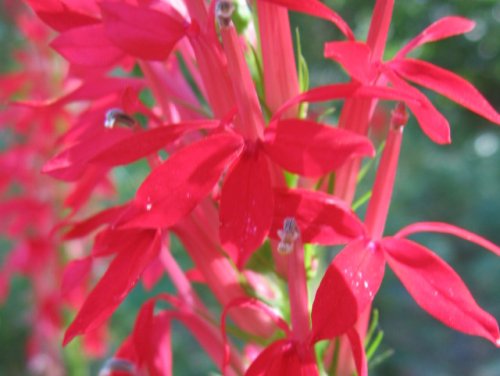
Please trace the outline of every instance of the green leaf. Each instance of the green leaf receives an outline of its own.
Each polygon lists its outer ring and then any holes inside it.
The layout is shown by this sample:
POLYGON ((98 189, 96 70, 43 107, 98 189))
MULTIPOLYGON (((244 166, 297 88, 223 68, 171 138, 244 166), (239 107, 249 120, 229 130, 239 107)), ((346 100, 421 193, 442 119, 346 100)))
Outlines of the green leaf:
MULTIPOLYGON (((309 88, 309 70, 305 59, 302 53, 299 30, 300 29, 296 28, 296 41, 297 45, 298 67, 298 72, 299 88, 301 92, 306 92, 309 88)), ((301 103, 299 106, 299 118, 306 118, 307 114, 308 104, 306 103, 301 103)))
POLYGON ((372 194, 372 190, 365 192, 362 196, 355 201, 352 206, 352 210, 355 211, 367 202, 370 198, 372 194))
POLYGON ((376 154, 375 158, 369 159, 367 163, 364 164, 360 171, 358 175, 357 182, 358 184, 365 178, 367 174, 374 165, 375 163, 378 164, 382 154, 382 152, 385 146, 385 141, 379 145, 376 151, 376 154))

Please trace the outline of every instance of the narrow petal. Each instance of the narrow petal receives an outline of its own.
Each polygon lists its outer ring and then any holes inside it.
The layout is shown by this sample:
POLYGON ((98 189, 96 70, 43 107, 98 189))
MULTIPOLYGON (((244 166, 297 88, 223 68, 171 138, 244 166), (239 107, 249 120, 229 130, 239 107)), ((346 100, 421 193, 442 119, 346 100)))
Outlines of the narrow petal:
POLYGON ((100 185, 104 186, 108 184, 107 176, 108 168, 100 166, 90 166, 90 164, 84 173, 68 193, 64 201, 64 206, 72 209, 73 213, 76 213, 81 207, 87 203, 94 190, 100 185))
POLYGON ((201 140, 182 149, 173 155, 151 173, 139 188, 136 195, 133 206, 133 217, 126 222, 126 227, 167 227, 174 224, 190 212, 213 188, 219 179, 222 173, 231 163, 236 156, 241 152, 243 145, 241 138, 232 134, 218 134, 201 140))
POLYGON ((300 0, 259 0, 270 2, 278 5, 283 6, 292 11, 308 14, 308 15, 324 19, 329 21, 336 25, 343 34, 349 39, 354 40, 355 38, 353 32, 345 21, 334 11, 324 4, 317 0, 310 0, 306 1, 300 0))
POLYGON ((273 193, 267 163, 267 159, 262 152, 257 151, 253 153, 247 152, 242 155, 225 178, 221 194, 220 205, 220 239, 223 247, 235 262, 238 267, 242 268, 251 255, 263 242, 268 233, 272 221, 273 207, 273 193))
POLYGON ((187 132, 202 129, 214 129, 220 122, 209 120, 194 122, 173 124, 132 134, 131 136, 117 143, 112 145, 107 149, 94 156, 89 162, 92 163, 102 164, 108 166, 116 166, 128 164, 147 156, 165 147, 187 132))
POLYGON ((94 24, 101 21, 92 15, 85 12, 85 5, 80 9, 74 7, 74 4, 68 4, 64 1, 38 0, 26 0, 26 1, 40 19, 55 30, 61 32, 82 26, 94 24))
POLYGON ((423 132, 433 141, 439 144, 447 144, 451 143, 450 127, 446 118, 437 110, 426 96, 403 80, 394 72, 389 68, 384 69, 384 73, 395 88, 409 93, 420 101, 418 103, 409 101, 405 102, 415 116, 423 132))
POLYGON ((67 240, 78 238, 85 236, 99 227, 105 224, 111 223, 117 219, 126 207, 124 206, 116 206, 101 211, 90 217, 84 220, 77 222, 73 224, 71 230, 66 233, 63 238, 67 240))
POLYGON ((70 262, 66 265, 64 269, 61 287, 61 293, 63 297, 67 297, 70 293, 84 281, 88 275, 91 269, 92 263, 92 257, 86 257, 82 259, 77 259, 70 262))
POLYGON ((462 228, 450 224, 439 222, 419 222, 407 226, 399 231, 394 237, 403 238, 410 236, 411 234, 423 232, 435 232, 453 235, 478 245, 490 251, 499 256, 500 256, 500 247, 486 239, 476 234, 462 228))
POLYGON ((301 232, 301 238, 302 242, 307 243, 330 245, 346 244, 350 241, 365 235, 365 230, 363 224, 352 210, 341 200, 325 193, 299 189, 294 190, 282 189, 275 191, 275 208, 273 221, 270 233, 271 238, 278 239, 278 231, 282 228, 285 217, 294 217, 301 232))
POLYGON ((106 35, 103 24, 97 24, 71 29, 62 33, 52 41, 51 46, 68 61, 73 64, 84 66, 97 67, 109 67, 115 64, 120 60, 125 57, 125 53, 109 41, 106 35))
POLYGON ((389 66, 406 79, 436 92, 442 95, 485 118, 496 124, 500 124, 500 116, 481 93, 471 84, 461 77, 449 71, 427 62, 415 59, 404 59, 392 61, 389 66))
POLYGON ((172 359, 170 335, 170 325, 171 317, 164 315, 153 315, 155 300, 150 300, 143 305, 137 317, 132 336, 139 362, 146 365, 148 370, 148 375, 155 376, 168 376, 172 375, 172 359))
POLYGON ((101 2, 100 5, 103 15, 103 20, 109 39, 116 45, 128 53, 136 57, 147 60, 165 60, 168 56, 175 45, 185 34, 186 28, 181 16, 172 8, 169 14, 139 6, 135 6, 120 2, 101 2))
POLYGON ((271 123, 276 122, 281 116, 285 112, 290 108, 302 102, 319 102, 343 99, 354 97, 365 98, 375 98, 398 101, 404 101, 407 103, 419 103, 419 100, 413 95, 409 94, 404 90, 394 87, 387 87, 362 85, 357 82, 351 82, 349 83, 331 84, 314 88, 300 94, 286 102, 272 117, 271 123))
POLYGON ((131 130, 122 128, 108 129, 104 129, 97 131, 92 141, 86 140, 79 142, 67 148, 46 162, 41 171, 57 179, 68 181, 74 181, 79 179, 89 167, 88 162, 96 155, 128 137, 132 134, 131 130))
POLYGON ((122 252, 133 252, 136 243, 140 242, 144 235, 142 229, 115 229, 113 225, 99 232, 95 237, 93 248, 91 253, 93 257, 103 257, 122 252))
POLYGON ((326 43, 324 49, 324 56, 334 60, 340 64, 352 78, 364 83, 369 83, 373 77, 372 66, 370 59, 371 53, 370 49, 366 44, 366 43, 354 41, 337 41, 326 43))
POLYGON ((259 100, 251 74, 244 55, 244 46, 234 26, 231 23, 229 26, 220 28, 221 37, 223 44, 225 54, 227 58, 227 69, 231 82, 238 110, 238 115, 235 120, 235 127, 244 138, 254 140, 261 138, 264 128, 264 120, 259 100))
POLYGON ((165 273, 165 268, 159 258, 156 258, 150 263, 144 271, 142 277, 142 281, 144 288, 148 291, 152 290, 164 275, 165 273))
POLYGON ((478 306, 465 284, 455 271, 446 263, 430 250, 418 244, 408 240, 399 238, 385 238, 381 244, 385 251, 387 261, 394 272, 417 303, 422 308, 434 317, 455 330, 471 335, 481 336, 499 345, 500 341, 500 331, 495 318, 478 306))
POLYGON ((273 161, 289 171, 310 177, 318 177, 337 169, 349 159, 356 156, 373 156, 375 152, 373 147, 368 138, 352 132, 307 120, 287 119, 278 122, 276 128, 268 132, 264 146, 265 150, 273 161))
MULTIPOLYGON (((295 56, 288 13, 287 9, 265 1, 257 1, 258 22, 260 37, 264 86, 266 102, 271 112, 276 111, 286 101, 299 93, 299 85, 295 60, 295 56)), ((286 114, 293 118, 297 109, 292 109, 286 114)))
POLYGON ((432 42, 469 32, 475 27, 475 21, 456 16, 447 16, 438 20, 429 26, 409 42, 400 50, 396 56, 396 58, 403 58, 412 50, 426 43, 432 42))
POLYGON ((357 376, 368 376, 368 365, 367 361, 364 347, 363 342, 360 337, 357 331, 352 327, 347 333, 348 338, 350 343, 354 358, 357 372, 357 376))
POLYGON ((385 263, 382 252, 371 242, 363 239, 351 242, 338 254, 327 270, 318 288, 312 309, 313 341, 335 337, 346 333, 355 323, 361 314, 373 300, 379 288, 383 278, 385 267, 385 263))
POLYGON ((64 337, 63 345, 67 344, 76 336, 92 330, 98 327, 108 319, 134 286, 138 280, 144 269, 159 252, 160 237, 153 231, 144 231, 141 241, 134 244, 135 246, 131 252, 120 252, 111 263, 104 275, 89 295, 73 321, 67 330, 64 337))

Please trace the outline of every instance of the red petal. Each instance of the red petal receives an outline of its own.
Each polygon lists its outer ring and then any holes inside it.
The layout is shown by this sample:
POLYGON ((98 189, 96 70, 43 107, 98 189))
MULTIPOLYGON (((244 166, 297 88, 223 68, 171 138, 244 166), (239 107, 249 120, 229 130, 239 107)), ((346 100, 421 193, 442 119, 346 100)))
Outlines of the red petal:
POLYGON ((183 22, 181 16, 172 10, 170 14, 168 14, 151 9, 130 5, 125 3, 107 2, 98 3, 102 10, 105 26, 109 39, 118 46, 128 53, 136 57, 147 60, 165 60, 179 39, 185 35, 185 27, 183 22))
POLYGON ((227 304, 224 307, 221 317, 221 324, 220 324, 224 349, 224 356, 222 364, 222 371, 224 375, 230 360, 230 349, 228 344, 226 328, 226 319, 228 314, 231 309, 236 308, 249 307, 263 312, 270 317, 273 322, 282 330, 283 330, 287 337, 291 334, 287 323, 270 308, 265 304, 254 298, 243 297, 239 297, 232 300, 227 304))
POLYGON ((397 88, 377 86, 364 86, 357 82, 352 82, 348 83, 333 84, 317 87, 302 93, 292 98, 280 107, 272 117, 271 123, 275 122, 285 112, 290 108, 302 102, 318 102, 355 97, 366 98, 377 98, 389 100, 410 102, 413 103, 419 103, 418 99, 404 91, 397 88))
POLYGON ((126 253, 131 252, 136 248, 135 244, 141 241, 144 236, 144 229, 114 229, 112 225, 111 227, 104 230, 98 233, 95 238, 94 245, 92 249, 92 257, 101 257, 108 256, 115 253, 122 252, 126 253))
POLYGON ((268 375, 268 370, 270 369, 270 365, 277 359, 282 356, 283 352, 286 351, 287 346, 290 346, 290 342, 286 339, 282 339, 274 342, 266 347, 252 363, 246 371, 245 376, 263 376, 268 375))
POLYGON ((301 240, 305 243, 310 243, 328 245, 333 245, 344 244, 354 239, 365 236, 365 230, 363 225, 354 212, 341 200, 333 196, 320 192, 315 192, 302 189, 288 190, 275 190, 275 208, 273 221, 270 232, 270 237, 277 239, 277 232, 282 228, 285 217, 294 217, 301 232, 301 240))
POLYGON ((96 136, 92 141, 86 140, 78 143, 66 149, 48 161, 42 168, 42 172, 48 174, 54 178, 66 181, 74 181, 79 179, 88 167, 88 162, 96 155, 122 140, 130 136, 132 130, 121 128, 105 129, 101 131, 97 132, 96 136))
POLYGON ((71 29, 60 34, 51 44, 54 49, 72 64, 95 67, 108 67, 113 65, 125 56, 124 52, 118 48, 108 40, 104 28, 105 27, 101 24, 87 26, 71 29))
POLYGON ((500 256, 500 247, 486 239, 476 234, 456 226, 450 224, 439 222, 422 222, 409 225, 399 231, 394 237, 407 237, 412 234, 422 232, 434 232, 450 234, 479 245, 499 256, 500 256))
POLYGON ((133 339, 136 351, 139 358, 139 363, 146 363, 149 375, 154 376, 167 376, 172 375, 172 360, 170 334, 170 317, 165 315, 157 316, 153 315, 155 300, 151 300, 144 304, 137 318, 133 333, 133 339))
POLYGON ((375 152, 371 143, 368 138, 345 130, 328 126, 307 120, 287 119, 278 122, 275 132, 268 132, 264 146, 265 150, 276 163, 288 170, 309 177, 318 177, 337 169, 349 159, 355 156, 373 156, 375 152))
POLYGON ((132 134, 131 136, 117 143, 112 145, 107 149, 98 154, 91 159, 89 163, 96 163, 103 164, 107 166, 117 166, 131 163, 140 158, 145 157, 173 142, 183 134, 190 131, 200 129, 215 128, 220 123, 217 121, 206 120, 204 121, 174 124, 132 134))
POLYGON ((335 24, 344 35, 353 41, 355 38, 352 31, 346 22, 334 11, 324 4, 317 0, 310 0, 306 1, 302 0, 262 0, 269 2, 285 7, 290 10, 306 14, 327 20, 335 24))
POLYGON ((164 275, 165 269, 160 259, 157 258, 151 262, 144 271, 142 277, 142 281, 144 288, 148 291, 154 288, 155 286, 164 275))
POLYGON ((61 32, 70 29, 86 25, 88 25, 100 22, 97 18, 85 13, 86 7, 84 6, 79 9, 75 9, 74 5, 68 4, 64 1, 60 0, 52 1, 54 0, 25 0, 27 2, 41 20, 54 29, 61 32))
POLYGON ((369 83, 373 77, 372 71, 373 71, 370 59, 371 53, 370 48, 365 43, 350 41, 337 41, 335 42, 329 42, 325 44, 324 55, 326 58, 330 58, 338 62, 348 72, 350 76, 363 83, 369 83))
POLYGON ((78 222, 74 224, 72 229, 65 234, 63 238, 67 240, 83 237, 96 229, 102 225, 110 223, 116 220, 123 212, 126 206, 116 206, 103 210, 92 216, 82 221, 78 222))
POLYGON ((245 373, 245 376, 273 376, 277 375, 298 376, 315 376, 319 375, 313 356, 302 357, 299 353, 298 345, 287 339, 282 339, 274 342, 265 348, 253 362, 245 373))
POLYGON ((363 239, 351 242, 338 254, 328 268, 321 282, 316 294, 312 309, 313 341, 335 337, 343 334, 354 325, 359 316, 370 304, 378 291, 384 275, 385 263, 382 252, 373 243, 363 239))
POLYGON ((106 178, 108 170, 106 167, 96 166, 89 166, 81 177, 67 194, 67 195, 64 201, 64 206, 71 208, 74 213, 78 212, 81 207, 87 203, 91 195, 96 187, 101 184, 103 185, 109 182, 106 178))
POLYGON ((185 274, 189 281, 195 283, 200 283, 205 284, 207 283, 205 279, 203 274, 197 269, 195 268, 191 268, 185 272, 185 274))
POLYGON ((85 257, 87 258, 73 260, 65 266, 63 274, 61 289, 61 293, 63 297, 67 297, 71 292, 83 282, 88 275, 91 269, 92 263, 92 257, 85 257))
POLYGON ((355 329, 351 328, 347 333, 348 338, 350 343, 354 358, 356 366, 357 374, 359 376, 368 376, 368 366, 365 352, 363 343, 359 335, 355 329))
POLYGON ((125 226, 130 227, 167 227, 174 224, 190 212, 199 202, 203 198, 208 195, 219 179, 223 171, 227 168, 242 149, 243 143, 240 137, 232 134, 218 134, 199 141, 180 150, 152 172, 138 189, 134 203, 135 209, 139 212, 125 226))
POLYGON ((458 35, 471 31, 475 25, 474 21, 462 17, 454 16, 447 16, 438 20, 429 26, 409 42, 400 50, 396 56, 396 58, 403 58, 412 50, 426 43, 432 42, 458 35))
POLYGON ((389 80, 395 87, 412 95, 419 100, 419 103, 411 102, 407 101, 405 102, 415 116, 423 132, 433 141, 439 144, 447 144, 451 143, 450 128, 448 121, 433 105, 427 98, 426 96, 403 80, 398 76, 389 68, 384 70, 389 80))
POLYGON ((253 153, 244 153, 235 164, 225 179, 221 193, 220 206, 220 240, 223 247, 235 262, 238 267, 242 268, 251 255, 263 242, 268 233, 271 224, 273 212, 273 193, 267 165, 267 158, 258 150, 253 153))
POLYGON ((386 252, 386 258, 391 268, 420 307, 449 327, 467 334, 483 337, 495 343, 500 345, 500 333, 497 322, 493 317, 478 306, 465 284, 451 267, 435 254, 426 248, 409 240, 397 238, 387 238, 382 240, 382 246, 386 252))
POLYGON ((479 91, 470 83, 461 77, 449 71, 427 62, 415 59, 393 60, 389 66, 406 79, 423 86, 442 95, 485 118, 496 124, 500 124, 500 116, 479 91))
POLYGON ((155 231, 144 231, 141 240, 133 245, 136 246, 129 252, 120 252, 111 263, 106 272, 87 298, 77 315, 67 330, 64 337, 63 345, 67 344, 76 336, 92 330, 98 327, 106 321, 135 285, 146 266, 150 263, 152 259, 158 255, 160 238, 155 231))

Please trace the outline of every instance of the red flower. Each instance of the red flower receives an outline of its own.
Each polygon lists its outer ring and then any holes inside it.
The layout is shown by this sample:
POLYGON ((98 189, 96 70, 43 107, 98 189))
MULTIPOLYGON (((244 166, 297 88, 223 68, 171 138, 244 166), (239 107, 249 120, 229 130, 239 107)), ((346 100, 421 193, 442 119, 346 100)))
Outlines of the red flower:
POLYGON ((481 336, 500 346, 500 332, 496 320, 477 305, 471 294, 459 276, 448 264, 427 248, 404 238, 409 234, 423 231, 448 232, 478 244, 500 256, 500 248, 481 237, 454 226, 442 223, 425 223, 410 225, 392 237, 387 237, 375 242, 365 238, 350 243, 339 253, 328 268, 318 289, 313 306, 312 314, 313 322, 313 338, 329 338, 343 334, 349 328, 372 301, 381 284, 386 261, 417 303, 425 310, 440 321, 454 329, 472 335, 481 336), (339 304, 331 304, 332 299, 339 299, 339 304))

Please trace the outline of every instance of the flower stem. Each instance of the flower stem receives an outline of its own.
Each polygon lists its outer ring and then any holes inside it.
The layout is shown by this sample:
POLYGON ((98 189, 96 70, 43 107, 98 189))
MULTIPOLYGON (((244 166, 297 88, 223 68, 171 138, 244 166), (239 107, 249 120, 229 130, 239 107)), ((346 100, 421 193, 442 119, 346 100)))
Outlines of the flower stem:
POLYGON ((383 234, 392 195, 403 134, 403 128, 407 121, 408 116, 404 105, 400 103, 392 113, 391 124, 387 140, 376 176, 372 194, 367 210, 365 222, 369 236, 374 240, 379 240, 383 234))
MULTIPOLYGON (((394 4, 394 0, 377 0, 373 14, 367 39, 367 44, 370 48, 372 52, 371 57, 371 62, 375 64, 379 62, 383 57, 394 4)), ((372 99, 356 99, 347 99, 342 111, 339 123, 339 127, 347 129, 363 135, 367 135, 369 122, 376 100, 372 99)), ((335 188, 334 194, 341 198, 350 205, 354 199, 357 183, 357 179, 361 163, 361 158, 355 158, 348 162, 337 172, 335 188)), ((376 84, 378 79, 376 77, 373 82, 367 82, 364 84, 376 84)))
POLYGON ((223 43, 223 48, 227 58, 227 66, 230 76, 239 116, 239 120, 237 124, 242 135, 249 140, 256 140, 262 137, 264 126, 264 120, 257 93, 243 53, 241 43, 234 26, 230 21, 219 22, 220 30, 223 43))
POLYGON ((281 240, 278 248, 282 254, 286 255, 288 263, 288 284, 290 308, 290 312, 292 327, 292 337, 299 343, 304 343, 309 336, 310 328, 307 283, 304 256, 304 249, 300 237, 300 232, 294 218, 285 218, 284 227, 279 233, 281 240))

